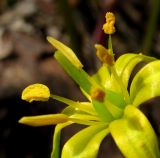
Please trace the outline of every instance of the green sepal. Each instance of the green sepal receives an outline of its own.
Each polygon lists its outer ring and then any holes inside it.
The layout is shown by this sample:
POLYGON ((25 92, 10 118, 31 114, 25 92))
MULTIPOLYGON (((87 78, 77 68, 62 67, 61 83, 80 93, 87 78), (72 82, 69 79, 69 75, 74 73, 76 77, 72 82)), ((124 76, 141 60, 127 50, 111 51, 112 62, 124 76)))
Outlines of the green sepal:
POLYGON ((158 147, 158 143, 156 135, 152 127, 147 119, 143 113, 135 107, 131 105, 128 105, 125 109, 124 113, 124 117, 120 119, 114 121, 109 125, 109 129, 117 145, 123 154, 126 158, 159 158, 160 156, 159 150, 158 147))
POLYGON ((123 110, 125 109, 122 109, 116 106, 110 102, 108 101, 106 101, 105 100, 104 105, 108 111, 112 116, 114 119, 111 120, 117 119, 121 117, 122 117, 123 114, 123 110))
POLYGON ((113 115, 112 115, 104 104, 105 103, 97 100, 92 100, 92 103, 97 113, 102 120, 102 121, 109 122, 113 120, 114 119, 113 115))
POLYGON ((85 89, 85 92, 89 93, 91 88, 92 82, 91 84, 90 77, 83 69, 79 69, 72 64, 60 51, 56 51, 54 55, 55 58, 58 62, 64 69, 68 74, 79 86, 83 88, 84 91, 85 89))
POLYGON ((123 96, 121 96, 121 95, 109 90, 106 90, 106 93, 103 101, 96 100, 92 100, 92 103, 97 113, 102 120, 106 122, 109 122, 120 117, 121 115, 122 117, 124 106, 125 108, 126 104, 123 98, 123 96))
POLYGON ((106 95, 105 100, 107 100, 119 108, 122 109, 126 106, 126 103, 122 94, 119 94, 115 92, 110 90, 106 90, 106 95))
POLYGON ((105 136, 109 133, 109 131, 106 125, 93 125, 95 126, 90 126, 84 129, 77 133, 67 141, 62 150, 62 158, 96 158, 97 156, 100 145, 105 136))
POLYGON ((146 101, 155 97, 160 96, 160 63, 159 59, 148 64, 141 69, 135 76, 131 84, 130 91, 130 96, 131 100, 135 106, 139 106, 142 103, 146 101))
POLYGON ((54 132, 53 142, 53 146, 51 154, 51 158, 60 158, 60 142, 61 130, 65 127, 72 124, 72 122, 65 122, 67 123, 63 123, 56 125, 54 132))
MULTIPOLYGON (((126 103, 122 94, 115 93, 115 92, 110 90, 106 90, 106 94, 103 102, 103 107, 104 105, 107 110, 109 114, 110 113, 113 118, 116 119, 120 118, 123 114, 123 111, 126 105, 126 103)), ((113 120, 112 118, 111 120, 113 120)))

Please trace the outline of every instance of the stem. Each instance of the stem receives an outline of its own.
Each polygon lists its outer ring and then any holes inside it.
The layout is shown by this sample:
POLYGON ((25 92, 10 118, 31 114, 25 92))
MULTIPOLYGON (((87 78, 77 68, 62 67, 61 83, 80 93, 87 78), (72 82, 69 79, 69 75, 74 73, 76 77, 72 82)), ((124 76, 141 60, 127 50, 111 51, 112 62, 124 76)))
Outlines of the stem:
POLYGON ((129 94, 123 83, 121 79, 118 75, 113 65, 111 68, 111 71, 116 80, 119 84, 122 92, 124 96, 126 103, 129 104, 131 103, 130 99, 129 94))
POLYGON ((59 6, 60 11, 62 14, 65 26, 67 30, 68 35, 69 35, 71 46, 76 53, 78 57, 79 57, 82 62, 82 63, 86 64, 84 56, 82 53, 82 48, 81 50, 82 44, 81 38, 80 34, 77 29, 74 18, 73 17, 73 13, 67 1, 68 0, 58 0, 57 2, 59 6))
MULTIPOLYGON (((129 94, 123 83, 121 79, 121 77, 119 77, 116 71, 114 66, 112 66, 111 69, 111 71, 116 80, 119 84, 122 92, 124 96, 126 103, 129 104, 131 103, 130 99, 129 94)), ((111 51, 112 52, 112 56, 114 57, 112 43, 111 35, 109 35, 108 43, 108 47, 111 51)))
POLYGON ((142 51, 146 53, 144 54, 148 54, 150 53, 153 41, 154 34, 156 30, 156 25, 158 18, 159 11, 160 5, 160 0, 153 0, 152 3, 152 7, 150 13, 150 15, 147 27, 146 33, 144 38, 142 51))
POLYGON ((113 56, 113 51, 112 42, 111 35, 109 35, 108 44, 108 48, 111 49, 112 54, 113 56))

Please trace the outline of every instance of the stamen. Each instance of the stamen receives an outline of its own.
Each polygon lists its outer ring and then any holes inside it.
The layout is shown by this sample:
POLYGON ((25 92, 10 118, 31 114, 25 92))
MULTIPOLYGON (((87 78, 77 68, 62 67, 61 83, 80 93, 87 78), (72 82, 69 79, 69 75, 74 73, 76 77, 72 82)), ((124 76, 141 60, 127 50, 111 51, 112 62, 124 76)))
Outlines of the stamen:
POLYGON ((115 31, 115 26, 114 28, 115 21, 115 17, 113 13, 111 12, 107 12, 105 18, 106 16, 106 22, 103 26, 103 29, 106 34, 113 34, 115 31))
POLYGON ((91 90, 90 94, 92 99, 99 100, 97 101, 103 102, 105 96, 105 92, 99 88, 95 87, 94 86, 91 90))
POLYGON ((108 66, 113 66, 114 64, 114 59, 112 55, 110 54, 112 53, 110 49, 107 49, 101 45, 97 44, 96 43, 95 47, 97 50, 96 54, 97 56, 100 60, 101 61, 104 63, 110 65, 108 66))
POLYGON ((23 99, 21 100, 25 100, 29 102, 36 101, 48 101, 48 100, 50 96, 50 91, 48 87, 42 84, 39 84, 38 83, 30 85, 23 90, 21 98, 23 99))

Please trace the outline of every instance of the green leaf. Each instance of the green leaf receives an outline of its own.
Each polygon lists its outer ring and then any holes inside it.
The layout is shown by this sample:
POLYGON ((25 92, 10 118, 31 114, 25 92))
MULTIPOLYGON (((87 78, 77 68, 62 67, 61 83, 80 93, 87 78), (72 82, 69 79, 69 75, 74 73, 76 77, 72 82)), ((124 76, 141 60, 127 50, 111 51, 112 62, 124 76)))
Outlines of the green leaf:
POLYGON ((133 70, 137 64, 143 61, 148 62, 155 60, 155 58, 146 56, 141 54, 135 54, 127 53, 129 54, 125 54, 118 58, 118 59, 115 64, 116 71, 121 78, 122 78, 122 82, 124 83, 125 88, 129 87, 128 86, 128 82, 131 74, 133 70))
POLYGON ((123 154, 126 158, 159 158, 160 156, 159 150, 158 147, 158 142, 156 136, 152 127, 147 119, 143 113, 135 107, 130 105, 128 106, 127 106, 124 112, 124 116, 122 119, 116 120, 111 123, 109 127, 109 129, 117 145, 120 149, 123 154))
POLYGON ((95 125, 86 128, 82 130, 69 139, 64 146, 63 150, 62 151, 62 158, 96 158, 98 153, 98 152, 101 142, 104 138, 109 132, 106 125, 95 125))
POLYGON ((82 69, 79 69, 72 64, 61 52, 57 51, 56 52, 54 56, 58 62, 64 69, 74 81, 88 93, 89 93, 92 85, 91 77, 82 69))
POLYGON ((137 106, 146 101, 154 97, 160 96, 160 61, 158 60, 156 61, 154 61, 148 64, 139 71, 134 78, 131 84, 130 90, 130 94, 131 100, 135 106, 137 106))
POLYGON ((53 142, 53 146, 51 156, 51 158, 60 158, 60 140, 61 130, 65 127, 72 124, 72 122, 65 122, 67 123, 63 123, 56 125, 54 133, 53 142))

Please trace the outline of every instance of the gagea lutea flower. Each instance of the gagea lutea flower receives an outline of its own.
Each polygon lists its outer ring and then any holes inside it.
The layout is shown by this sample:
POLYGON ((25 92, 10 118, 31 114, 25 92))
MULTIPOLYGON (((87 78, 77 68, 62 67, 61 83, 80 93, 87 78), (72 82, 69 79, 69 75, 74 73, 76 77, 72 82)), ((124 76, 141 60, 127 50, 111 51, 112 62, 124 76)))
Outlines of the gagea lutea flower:
POLYGON ((143 55, 142 53, 138 54, 128 53, 121 56, 115 62, 112 46, 111 36, 115 31, 114 22, 115 24, 115 18, 114 14, 110 12, 106 14, 106 22, 103 26, 104 32, 109 35, 108 48, 98 44, 95 45, 97 56, 102 63, 102 65, 96 73, 92 77, 83 70, 83 65, 71 49, 62 43, 51 37, 47 37, 47 39, 57 50, 54 55, 55 58, 68 74, 79 86, 81 90, 88 100, 88 102, 83 102, 75 101, 59 96, 51 94, 48 88, 44 85, 38 84, 34 84, 24 89, 22 93, 22 99, 30 102, 35 100, 46 101, 50 98, 57 100, 66 104, 68 106, 61 112, 62 113, 28 117, 23 117, 18 121, 21 123, 33 126, 53 125, 57 124, 55 128, 53 142, 53 146, 51 158, 95 158, 97 157, 100 145, 103 139, 110 133, 118 147, 126 158, 159 158, 160 156, 157 138, 151 125, 143 113, 138 109, 141 104, 154 97, 160 96, 160 61, 155 58, 143 55), (78 132, 67 141, 60 152, 60 134, 62 129, 74 123, 86 125, 87 127, 78 132), (137 72, 132 81, 132 82, 129 88, 128 84, 131 74, 136 65, 141 62, 146 62, 147 64, 137 72))

